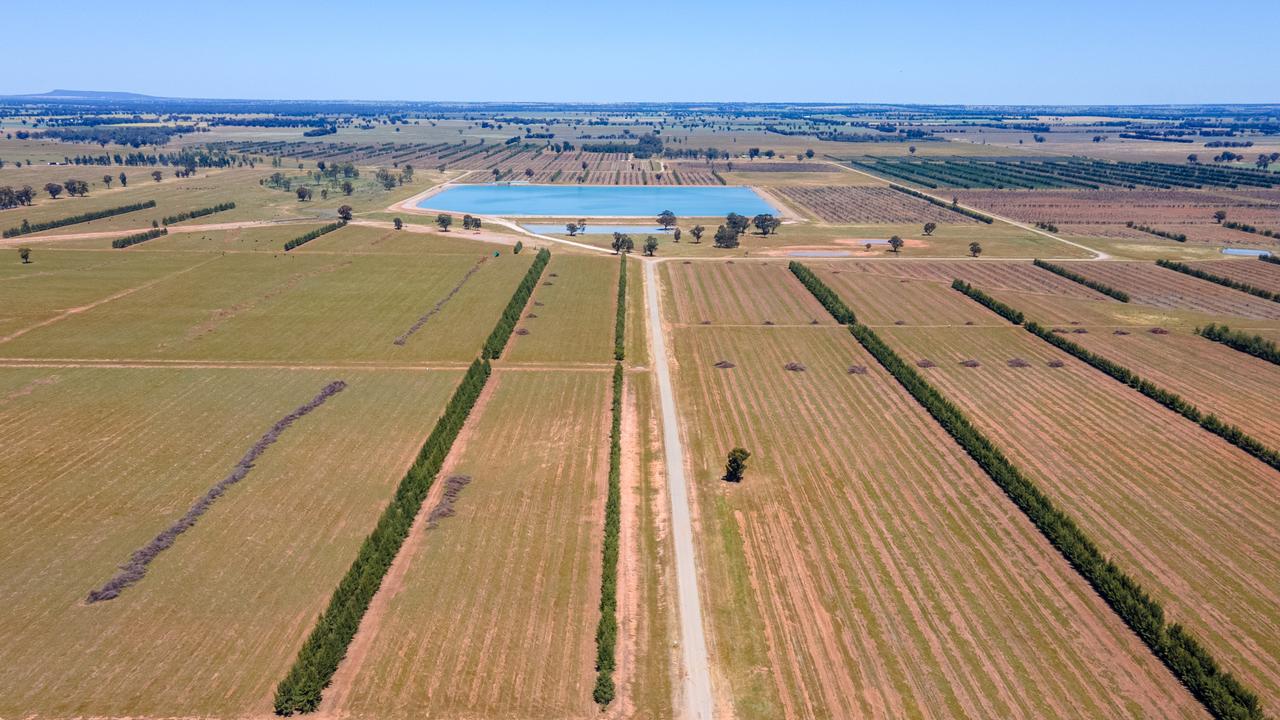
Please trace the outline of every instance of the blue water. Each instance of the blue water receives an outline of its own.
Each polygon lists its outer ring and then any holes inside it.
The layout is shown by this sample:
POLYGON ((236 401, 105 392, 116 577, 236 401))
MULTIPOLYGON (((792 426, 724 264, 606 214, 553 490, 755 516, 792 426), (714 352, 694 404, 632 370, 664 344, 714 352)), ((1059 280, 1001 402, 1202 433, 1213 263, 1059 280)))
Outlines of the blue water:
MULTIPOLYGON (((665 230, 659 226, 641 225, 592 224, 588 222, 585 234, 602 234, 611 235, 615 232, 630 234, 653 234, 657 235, 670 234, 671 230, 665 230)), ((556 234, 567 235, 565 224, 540 224, 524 223, 520 226, 532 232, 542 234, 556 234)), ((584 234, 580 230, 579 234, 584 234)))
POLYGON ((523 217, 534 216, 583 217, 653 217, 665 209, 682 217, 717 217, 733 212, 749 216, 764 213, 778 214, 777 210, 749 187, 739 186, 615 186, 487 184, 451 186, 419 203, 418 207, 452 212, 523 217))
POLYGON ((1243 249, 1237 248, 1225 248, 1221 250, 1222 254, 1230 255, 1253 256, 1271 256, 1270 252, 1266 250, 1243 249))

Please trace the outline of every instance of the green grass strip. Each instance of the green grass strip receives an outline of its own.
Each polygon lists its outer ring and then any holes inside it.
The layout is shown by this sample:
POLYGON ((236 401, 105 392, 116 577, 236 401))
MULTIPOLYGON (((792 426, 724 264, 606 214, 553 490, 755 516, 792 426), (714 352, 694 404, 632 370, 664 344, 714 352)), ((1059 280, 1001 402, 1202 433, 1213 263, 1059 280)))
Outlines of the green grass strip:
POLYGON ((484 345, 482 356, 487 359, 496 359, 500 356, 551 256, 550 251, 543 247, 537 253, 534 261, 518 286, 494 329, 484 345))
POLYGON ((1155 263, 1161 267, 1179 272, 1233 289, 1241 291, 1271 301, 1280 302, 1280 294, 1245 283, 1204 271, 1181 262, 1159 259, 1155 263))
MULTIPOLYGON (((1143 590, 1136 581, 1105 556, 1079 526, 1028 479, 959 410, 864 324, 846 322, 855 339, 913 396, 994 481, 1062 555, 1216 719, 1260 720, 1264 717, 1257 696, 1219 666, 1209 653, 1179 625, 1167 622, 1162 607, 1143 590)), ((792 272, 837 319, 853 314, 824 283, 800 263, 791 262, 792 272)))
POLYGON ((69 225, 78 224, 155 207, 157 201, 150 200, 143 202, 84 213, 70 217, 33 224, 24 219, 19 227, 11 228, 3 232, 3 238, 14 237, 69 225))
POLYGON ((617 609, 617 578, 620 537, 620 513, 621 497, 620 482, 622 397, 624 377, 622 364, 618 361, 614 367, 612 387, 612 418, 610 440, 610 460, 605 515, 600 616, 596 633, 597 651, 597 676, 592 698, 602 707, 607 705, 614 699, 616 692, 613 676, 616 666, 616 646, 618 630, 617 609))
POLYGON ((1080 284, 1124 303, 1130 302, 1130 296, 1125 292, 1099 282, 1091 280, 1060 265, 1035 258, 1033 264, 1038 267, 1080 284))
POLYGON ((1233 331, 1226 324, 1220 325, 1211 323, 1203 328, 1196 328, 1196 333, 1202 337, 1228 346, 1236 350, 1259 358, 1280 366, 1280 351, 1275 342, 1256 334, 1251 335, 1243 331, 1233 331))
POLYGON ((472 363, 407 473, 401 481, 391 502, 385 509, 372 533, 364 541, 354 562, 334 592, 328 605, 300 650, 294 664, 277 688, 274 703, 274 711, 281 716, 315 711, 357 631, 364 615, 407 536, 415 518, 448 453, 489 377, 491 370, 488 360, 477 359, 472 363))
POLYGON ((615 361, 622 361, 625 356, 625 326, 626 304, 627 276, 628 272, 627 257, 626 253, 620 253, 620 264, 616 311, 614 357, 615 361))

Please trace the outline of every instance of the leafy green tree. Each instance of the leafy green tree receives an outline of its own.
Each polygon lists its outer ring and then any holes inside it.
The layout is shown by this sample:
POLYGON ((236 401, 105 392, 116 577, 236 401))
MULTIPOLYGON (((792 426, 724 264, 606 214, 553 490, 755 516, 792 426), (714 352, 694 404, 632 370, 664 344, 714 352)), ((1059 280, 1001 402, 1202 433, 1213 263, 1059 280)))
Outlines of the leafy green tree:
POLYGON ((714 245, 718 248, 732 249, 738 247, 740 243, 738 234, 724 225, 719 225, 714 236, 714 245))
POLYGON ((579 219, 577 223, 578 227, 578 232, 581 234, 585 234, 587 231, 587 223, 586 219, 579 219))
POLYGON ((44 189, 52 199, 56 199, 63 191, 63 186, 59 184, 50 182, 45 185, 44 189))
POLYGON ((158 183, 162 180, 163 176, 162 172, 157 170, 152 172, 151 175, 154 181, 158 183))
POLYGON ((109 190, 114 179, 113 175, 107 174, 103 176, 104 185, 105 184, 109 190))
POLYGON ((566 224, 566 230, 568 235, 572 237, 576 235, 578 231, 579 227, 576 223, 571 222, 566 224))
POLYGON ((810 149, 806 149, 805 153, 804 153, 806 158, 811 159, 815 156, 815 154, 814 150, 810 149))
POLYGON ((673 242, 678 243, 682 235, 681 228, 676 227, 673 232, 673 242))
POLYGON ((655 255, 657 249, 659 244, 657 238, 649 234, 646 239, 643 247, 644 255, 651 257, 655 255))
POLYGON ((523 247, 522 241, 517 240, 513 248, 513 254, 518 254, 522 251, 523 247))
POLYGON ((613 239, 611 246, 615 254, 631 252, 634 248, 634 243, 630 236, 624 233, 616 232, 613 235, 613 239))
POLYGON ((1214 212, 1213 217, 1217 223, 1221 223, 1226 220, 1227 216, 1227 212, 1224 210, 1218 210, 1214 212))
POLYGON ((928 222, 924 224, 923 231, 926 236, 931 236, 938 225, 934 222, 928 222))
POLYGON ((982 248, 979 242, 975 241, 969 244, 969 251, 972 257, 978 257, 982 252, 982 248))
POLYGON ((295 192, 299 201, 304 202, 309 201, 313 195, 312 191, 307 186, 299 186, 295 192))
POLYGON ((435 222, 443 232, 448 232, 450 227, 453 223, 453 218, 451 214, 442 213, 437 215, 435 222))
POLYGON ((31 252, 30 248, 26 247, 20 247, 18 251, 21 263, 26 264, 30 263, 30 256, 31 252))
POLYGON ((352 206, 344 204, 337 209, 337 213, 340 219, 348 222, 352 219, 353 213, 352 206))
POLYGON ((668 229, 675 226, 678 222, 677 218, 673 212, 669 210, 663 210, 657 217, 658 224, 665 229, 668 229))
POLYGON ((894 235, 889 240, 889 244, 891 248, 894 253, 898 253, 902 247, 903 247, 904 243, 901 237, 894 235))
POLYGON ((118 176, 118 178, 122 187, 127 187, 127 180, 128 182, 127 175, 122 171, 118 176))
POLYGON ((403 226, 403 222, 401 218, 397 217, 393 221, 393 225, 395 230, 402 230, 403 226))
POLYGON ((737 235, 743 234, 748 228, 751 221, 744 216, 731 212, 726 217, 726 221, 725 225, 729 230, 737 235))
POLYGON ((742 481, 746 467, 746 462, 752 453, 741 447, 734 447, 728 454, 723 481, 738 483, 742 481))
POLYGON ((759 214, 753 218, 752 222, 760 233, 764 236, 774 233, 781 224, 781 221, 771 214, 759 214))
POLYGON ((690 231, 694 238, 694 243, 698 245, 701 241, 701 238, 705 231, 704 226, 699 225, 695 225, 690 231))
POLYGON ((344 181, 341 185, 341 189, 344 195, 349 196, 353 194, 354 188, 353 184, 349 181, 344 181))

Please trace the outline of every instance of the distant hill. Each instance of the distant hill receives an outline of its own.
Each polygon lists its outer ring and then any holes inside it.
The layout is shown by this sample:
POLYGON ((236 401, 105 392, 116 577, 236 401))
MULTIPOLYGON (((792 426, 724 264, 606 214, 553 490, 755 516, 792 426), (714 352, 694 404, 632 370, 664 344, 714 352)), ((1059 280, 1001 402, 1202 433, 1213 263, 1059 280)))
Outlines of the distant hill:
POLYGON ((4 96, 10 98, 49 100, 111 101, 142 100, 159 100, 164 98, 137 93, 82 90, 55 89, 45 93, 4 96))

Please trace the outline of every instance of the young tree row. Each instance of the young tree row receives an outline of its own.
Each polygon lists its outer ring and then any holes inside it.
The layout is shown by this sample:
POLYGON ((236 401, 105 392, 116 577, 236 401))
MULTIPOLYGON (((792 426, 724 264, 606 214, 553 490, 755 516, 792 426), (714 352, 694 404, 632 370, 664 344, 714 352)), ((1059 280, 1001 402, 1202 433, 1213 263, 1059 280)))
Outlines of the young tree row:
POLYGON ((8 238, 74 224, 78 224, 150 208, 157 204, 153 199, 148 201, 83 213, 69 217, 37 223, 31 223, 24 219, 19 227, 7 229, 3 233, 3 237, 8 238))

